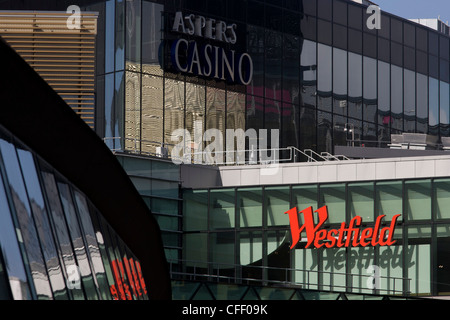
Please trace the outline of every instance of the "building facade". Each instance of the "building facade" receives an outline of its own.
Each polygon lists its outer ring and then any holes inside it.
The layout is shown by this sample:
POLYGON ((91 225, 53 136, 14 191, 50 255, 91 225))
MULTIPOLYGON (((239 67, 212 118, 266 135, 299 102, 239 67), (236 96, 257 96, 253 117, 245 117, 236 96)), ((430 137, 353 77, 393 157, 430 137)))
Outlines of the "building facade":
POLYGON ((98 136, 34 70, 4 41, 0 39, 0 55, 2 74, 0 78, 0 94, 2 98, 0 113, 0 216, 1 222, 0 251, 1 279, 0 293, 2 299, 29 300, 118 300, 167 299, 171 298, 169 276, 158 226, 145 203, 116 159, 98 136))
MULTIPOLYGON (((147 207, 151 208, 163 232, 165 254, 170 262, 173 296, 180 299, 203 298, 317 299, 430 296, 448 297, 448 242, 450 219, 446 207, 448 200, 448 158, 441 149, 449 133, 450 98, 449 79, 450 39, 447 33, 385 12, 367 11, 369 5, 343 0, 225 1, 108 0, 104 1, 82 1, 82 10, 99 13, 96 53, 96 103, 95 132, 116 155, 147 207), (206 132, 213 132, 216 154, 231 143, 232 154, 241 147, 226 130, 247 132, 253 129, 260 149, 282 150, 280 157, 294 163, 280 164, 273 175, 262 174, 265 164, 251 166, 205 166, 203 155, 213 138, 206 132), (410 161, 404 159, 327 161, 338 147, 386 147, 393 144, 393 135, 424 134, 427 142, 421 148, 442 152, 442 159, 424 157, 410 161), (353 246, 352 231, 370 234, 376 240, 364 246, 356 239, 353 246), (181 166, 170 162, 179 155, 183 160, 181 166), (299 158, 289 157, 291 150, 297 150, 299 158), (317 210, 316 219, 303 218, 317 210), (306 150, 324 160, 318 163, 306 150), (380 231, 385 237, 375 237, 380 231)), ((246 163, 252 163, 252 140, 247 136, 244 145, 246 163)), ((62 1, 38 6, 63 10, 70 4, 62 1)))

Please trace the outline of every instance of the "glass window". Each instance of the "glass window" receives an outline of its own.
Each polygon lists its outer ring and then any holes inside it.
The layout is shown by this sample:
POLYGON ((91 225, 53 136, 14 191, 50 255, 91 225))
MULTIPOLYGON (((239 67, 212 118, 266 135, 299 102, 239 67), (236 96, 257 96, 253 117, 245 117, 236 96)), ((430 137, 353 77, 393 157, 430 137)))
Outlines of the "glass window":
MULTIPOLYGON (((398 294, 404 290, 403 275, 403 264, 398 262, 402 260, 402 246, 395 245, 393 246, 383 246, 379 248, 378 262, 375 264, 379 269, 380 280, 379 278, 380 293, 391 294, 398 294)), ((396 236, 398 233, 401 237, 400 232, 399 232, 396 229, 396 236)))
POLYGON ((86 246, 88 250, 90 260, 95 274, 95 278, 100 289, 100 293, 103 299, 109 299, 109 286, 107 282, 105 271, 100 253, 99 245, 97 241, 96 234, 92 223, 88 204, 85 197, 80 192, 76 191, 74 192, 75 198, 75 202, 78 209, 81 225, 86 242, 86 246))
MULTIPOLYGON (((78 268, 75 259, 75 255, 72 250, 72 246, 63 211, 59 197, 57 188, 53 174, 42 170, 42 175, 46 193, 49 204, 49 210, 51 213, 51 218, 55 227, 55 236, 58 244, 58 248, 66 271, 73 275, 78 268)), ((84 300, 85 298, 83 291, 80 286, 74 285, 69 287, 70 295, 71 293, 73 299, 78 300, 84 300)))
POLYGON ((363 53, 364 57, 368 57, 376 59, 377 57, 377 37, 373 35, 367 33, 363 33, 363 53))
POLYGON ((349 61, 348 66, 348 78, 349 86, 348 84, 349 102, 349 109, 348 113, 349 117, 353 117, 358 119, 362 119, 362 92, 363 74, 362 55, 356 54, 349 52, 348 57, 349 61))
POLYGON ((319 281, 325 291, 326 290, 338 292, 346 291, 346 265, 347 263, 345 254, 346 250, 345 248, 332 248, 330 249, 326 249, 319 251, 321 254, 322 265, 322 269, 319 275, 319 281))
POLYGON ((142 16, 141 9, 141 0, 132 0, 130 1, 126 1, 126 30, 127 28, 126 37, 126 69, 133 71, 141 71, 141 20, 142 16))
MULTIPOLYGON (((347 70, 347 52, 344 50, 333 48, 333 91, 335 99, 344 101, 347 100, 347 77, 349 74, 347 70)), ((345 110, 345 116, 347 112, 345 108, 338 107, 338 110, 345 110)))
POLYGON ((390 108, 391 104, 390 97, 390 82, 386 80, 390 78, 390 67, 388 63, 383 62, 379 61, 378 66, 378 112, 379 116, 378 123, 383 125, 388 128, 390 127, 391 119, 390 108))
POLYGON ((35 224, 32 215, 30 204, 21 171, 14 145, 0 138, 0 148, 6 172, 7 180, 9 184, 11 195, 15 208, 16 218, 18 222, 17 228, 18 228, 27 253, 27 258, 31 274, 38 299, 53 299, 44 259, 41 251, 39 247, 39 242, 35 224))
POLYGON ((407 132, 415 132, 416 114, 416 100, 415 102, 416 97, 415 93, 416 87, 416 79, 415 72, 405 69, 404 70, 404 130, 407 132))
POLYGON ((387 40, 382 38, 378 38, 378 59, 382 61, 389 62, 390 62, 390 58, 391 54, 390 49, 391 45, 390 41, 387 40))
POLYGON ((64 183, 58 182, 58 188, 62 205, 69 229, 69 233, 72 241, 72 245, 75 252, 81 278, 86 294, 88 300, 96 299, 98 298, 97 293, 96 286, 94 282, 94 276, 91 271, 85 246, 80 228, 71 193, 68 185, 64 183))
POLYGON ((335 47, 346 50, 347 48, 347 28, 343 26, 337 24, 333 24, 333 47, 335 47))
POLYGON ((358 248, 351 248, 348 261, 350 269, 350 275, 348 275, 348 281, 354 289, 352 289, 352 292, 365 293, 370 294, 374 292, 368 285, 369 277, 371 276, 370 267, 375 265, 375 247, 360 247, 358 248))
MULTIPOLYGON (((22 255, 23 248, 19 247, 17 236, 20 236, 20 232, 15 227, 9 206, 1 175, 0 176, 0 247, 4 264, 4 270, 8 276, 10 288, 14 288, 11 292, 13 300, 29 300, 33 299, 32 293, 29 285, 22 255)), ((20 245, 24 245, 22 241, 20 245)))
POLYGON ((319 187, 320 196, 319 207, 326 206, 328 207, 328 212, 329 216, 328 223, 340 223, 346 220, 346 195, 345 184, 326 184, 319 187))
POLYGON ((351 4, 349 4, 348 9, 348 17, 349 17, 348 21, 349 27, 356 28, 354 29, 360 30, 362 29, 363 15, 363 8, 359 6, 351 4))
POLYGON ((115 70, 123 70, 125 61, 125 32, 126 28, 125 21, 125 0, 116 0, 115 15, 115 28, 116 26, 115 33, 115 70))
POLYGON ((163 134, 163 127, 164 119, 163 121, 164 91, 163 78, 151 75, 143 74, 142 79, 142 102, 141 119, 142 123, 141 138, 146 141, 140 145, 143 152, 155 153, 157 147, 162 146, 158 143, 164 143, 163 134))
POLYGON ((403 34, 404 44, 413 48, 415 47, 416 34, 415 33, 415 27, 412 23, 404 22, 403 25, 403 34))
POLYGON ((146 26, 142 28, 142 72, 157 75, 162 75, 162 70, 160 66, 159 55, 159 48, 162 37, 162 18, 163 6, 153 2, 142 1, 142 26, 146 26))
POLYGON ((332 114, 327 112, 317 111, 317 140, 318 138, 317 144, 317 148, 319 152, 327 152, 331 153, 333 147, 332 142, 333 144, 333 135, 332 137, 333 132, 332 127, 333 123, 332 118, 332 114))
POLYGON ((338 23, 346 26, 347 24, 347 2, 335 1, 333 3, 333 22, 338 23))
POLYGON ((390 39, 390 31, 391 27, 390 26, 390 17, 382 12, 381 15, 381 27, 378 31, 379 36, 384 37, 382 38, 390 39))
POLYGON ((435 209, 436 219, 446 219, 450 218, 450 210, 447 209, 450 208, 450 179, 436 179, 433 184, 433 192, 435 199, 435 209))
POLYGON ((213 267, 212 274, 219 274, 222 276, 234 276, 235 252, 236 252, 235 247, 235 231, 232 232, 215 232, 209 234, 209 261, 213 262, 212 269, 213 267))
POLYGON ((392 123, 392 128, 399 130, 403 130, 403 69, 397 66, 391 65, 391 113, 393 122, 392 123))
POLYGON ((183 201, 184 209, 183 207, 184 223, 184 231, 198 231, 207 230, 208 208, 208 190, 184 190, 183 201))
POLYGON ((237 194, 237 199, 238 211, 240 219, 240 228, 249 227, 262 227, 262 188, 239 188, 237 194))
POLYGON ((364 104, 363 115, 365 121, 369 121, 375 123, 376 119, 377 91, 377 61, 374 59, 366 57, 363 57, 363 100, 364 104))
POLYGON ((33 157, 31 153, 22 149, 18 149, 18 155, 24 178, 24 180, 28 194, 32 206, 33 217, 36 223, 37 232, 43 249, 43 253, 49 278, 53 293, 54 299, 67 299, 68 297, 66 289, 66 286, 59 261, 58 253, 56 247, 53 237, 53 233, 48 216, 47 208, 43 196, 33 157))
POLYGON ((434 135, 438 135, 439 125, 439 82, 437 79, 429 77, 429 113, 428 115, 429 133, 434 135))
MULTIPOLYGON (((401 181, 389 181, 385 182, 376 182, 376 216, 383 215, 387 216, 383 219, 386 221, 391 221, 393 216, 399 214, 403 214, 403 206, 402 202, 403 198, 402 183, 401 181)), ((402 217, 399 217, 398 221, 402 220, 402 217)))
POLYGON ((391 42, 391 47, 390 45, 391 53, 391 63, 396 65, 399 66, 403 66, 403 47, 402 45, 395 42, 391 42))
POLYGON ((105 21, 105 73, 114 72, 114 61, 115 27, 115 0, 106 0, 105 21))
POLYGON ((401 43, 403 42, 403 22, 395 18, 391 18, 391 40, 401 43))
POLYGON ((436 229, 437 239, 437 246, 436 267, 437 265, 436 275, 437 289, 438 295, 450 295, 450 275, 449 271, 450 265, 450 225, 438 225, 436 229))
POLYGON ((245 278, 258 279, 262 279, 262 269, 257 267, 262 265, 263 251, 263 245, 262 232, 255 231, 251 232, 243 232, 239 233, 239 241, 238 239, 239 247, 239 257, 238 264, 243 266, 242 271, 242 277, 245 278))
MULTIPOLYGON (((317 82, 319 98, 326 97, 330 97, 332 90, 332 76, 330 71, 332 70, 332 51, 331 47, 322 44, 318 44, 318 49, 317 82)), ((322 107, 326 110, 331 110, 329 105, 325 105, 322 107)))
POLYGON ((212 189, 210 192, 209 208, 209 212, 210 228, 214 230, 215 229, 229 229, 235 227, 235 189, 212 189))
POLYGON ((442 81, 440 81, 440 114, 439 118, 440 122, 440 134, 443 136, 449 136, 450 132, 450 125, 449 112, 450 102, 449 97, 450 99, 449 83, 442 81))
POLYGON ((319 289, 318 282, 319 284, 318 261, 318 254, 319 250, 309 249, 305 249, 301 250, 294 250, 294 264, 292 274, 292 282, 294 282, 301 285, 307 289, 314 290, 319 289))
POLYGON ((125 132, 127 139, 125 142, 125 147, 129 150, 136 152, 140 150, 139 142, 141 139, 141 74, 133 72, 126 71, 126 79, 125 112, 125 132))
POLYGON ((290 188, 284 186, 282 187, 266 187, 264 192, 265 208, 266 212, 267 224, 269 226, 284 225, 288 225, 289 223, 284 213, 290 209, 290 188))
POLYGON ((422 27, 418 26, 416 28, 416 45, 417 49, 424 51, 422 52, 427 52, 428 50, 428 35, 426 27, 422 27))
POLYGON ((428 77, 422 74, 417 73, 416 80, 417 81, 416 88, 416 101, 417 107, 416 105, 417 120, 416 124, 417 128, 417 132, 428 133, 428 77))
POLYGON ((431 219, 431 180, 419 180, 415 181, 405 181, 406 211, 409 220, 416 220, 431 219))
POLYGON ((332 19, 332 0, 319 0, 317 1, 318 13, 318 17, 331 21, 332 19))
MULTIPOLYGON (((125 108, 124 104, 125 100, 125 79, 124 72, 116 72, 115 75, 114 105, 114 118, 113 127, 114 137, 116 138, 120 137, 124 137, 124 116, 125 108)), ((115 140, 115 148, 122 150, 123 148, 123 141, 115 140)))
POLYGON ((408 237, 408 251, 406 263, 408 273, 407 277, 411 279, 409 283, 409 289, 413 295, 429 295, 431 292, 431 244, 430 246, 431 238, 431 227, 421 226, 407 227, 408 237))
POLYGON ((317 26, 317 34, 318 42, 322 43, 326 45, 331 45, 332 43, 332 24, 331 22, 318 19, 317 26))
POLYGON ((349 51, 354 52, 360 54, 362 54, 362 33, 363 32, 352 29, 348 29, 348 47, 349 51))
POLYGON ((440 52, 440 58, 442 59, 449 60, 449 54, 450 50, 449 45, 449 41, 448 37, 445 36, 441 36, 439 37, 440 41, 440 46, 439 44, 440 52))
MULTIPOLYGON (((172 134, 175 130, 184 128, 184 121, 185 99, 185 83, 182 81, 174 80, 166 78, 165 80, 164 95, 162 96, 164 100, 164 142, 168 144, 177 144, 179 141, 172 141, 172 134)), ((158 104, 155 103, 154 108, 158 108, 158 104)), ((171 152, 171 148, 169 148, 169 155, 171 152)), ((182 137, 184 141, 187 137, 182 137)), ((149 112, 148 116, 152 115, 149 112)), ((160 91, 161 95, 163 93, 160 91)), ((162 114, 162 109, 160 113, 162 114)))
POLYGON ((199 233, 197 234, 185 234, 183 242, 184 246, 183 255, 183 259, 186 260, 186 267, 196 267, 197 272, 201 272, 204 267, 204 272, 206 272, 207 261, 207 256, 208 234, 199 233))
POLYGON ((105 142, 110 149, 115 149, 116 142, 114 138, 114 134, 113 130, 114 126, 113 120, 114 122, 114 74, 113 73, 105 75, 105 97, 104 102, 105 100, 104 129, 104 137, 106 138, 105 142))
POLYGON ((439 54, 439 35, 435 32, 437 31, 429 31, 428 34, 428 45, 429 53, 433 55, 438 56, 439 54))
POLYGON ((348 186, 349 201, 350 217, 361 216, 364 222, 369 222, 374 221, 374 184, 369 182, 370 183, 350 183, 348 186))

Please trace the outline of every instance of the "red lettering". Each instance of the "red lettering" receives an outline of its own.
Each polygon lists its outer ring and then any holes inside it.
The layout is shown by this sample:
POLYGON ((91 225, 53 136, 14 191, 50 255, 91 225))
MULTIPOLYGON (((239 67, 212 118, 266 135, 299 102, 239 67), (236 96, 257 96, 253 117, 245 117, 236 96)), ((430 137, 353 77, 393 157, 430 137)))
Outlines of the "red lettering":
POLYGON ((315 236, 314 245, 317 248, 319 248, 325 245, 325 243, 323 243, 319 244, 319 241, 326 239, 327 235, 327 231, 322 229, 317 232, 315 236))
POLYGON ((314 241, 316 231, 324 224, 328 217, 327 209, 326 206, 314 211, 318 213, 319 219, 318 225, 314 226, 314 219, 313 214, 312 207, 307 208, 299 213, 303 213, 304 223, 300 228, 298 219, 297 208, 291 209, 284 213, 289 215, 290 224, 291 230, 292 242, 291 249, 293 249, 296 245, 300 239, 300 235, 303 230, 307 231, 306 232, 307 238, 307 243, 305 248, 308 248, 314 241))
POLYGON ((312 207, 307 208, 297 213, 296 207, 285 212, 289 217, 290 227, 292 240, 291 249, 295 248, 301 238, 301 233, 305 231, 307 239, 305 248, 309 248, 313 243, 316 248, 320 248, 324 246, 328 248, 336 247, 356 247, 360 245, 364 247, 371 245, 389 246, 397 242, 393 238, 396 221, 401 215, 399 214, 394 216, 389 227, 385 227, 380 231, 382 220, 386 215, 380 215, 376 220, 374 228, 367 228, 361 231, 362 219, 360 216, 356 216, 351 219, 347 228, 346 223, 342 222, 339 230, 333 229, 328 231, 320 229, 324 224, 328 218, 327 206, 324 206, 313 212, 318 213, 318 222, 315 226, 312 207), (304 224, 300 226, 298 213, 303 213, 304 224))
POLYGON ((138 274, 141 287, 145 295, 146 293, 147 295, 147 291, 145 282, 143 277, 140 263, 137 261, 136 260, 135 264, 138 274))
POLYGON ((383 228, 380 234, 380 237, 379 242, 380 246, 389 246, 397 242, 395 241, 397 240, 392 240, 394 234, 395 224, 400 215, 395 215, 393 218, 389 227, 383 228), (388 231, 388 236, 386 241, 384 241, 384 239, 388 231))
POLYGON ((363 230, 361 234, 360 243, 362 247, 365 247, 370 244, 370 241, 367 241, 365 240, 371 237, 374 230, 371 228, 367 228, 363 230))
POLYGON ((327 239, 329 242, 326 243, 326 247, 329 248, 331 248, 335 246, 336 244, 336 235, 338 234, 338 230, 334 229, 332 229, 328 232, 327 239), (334 234, 335 236, 332 235, 334 234))

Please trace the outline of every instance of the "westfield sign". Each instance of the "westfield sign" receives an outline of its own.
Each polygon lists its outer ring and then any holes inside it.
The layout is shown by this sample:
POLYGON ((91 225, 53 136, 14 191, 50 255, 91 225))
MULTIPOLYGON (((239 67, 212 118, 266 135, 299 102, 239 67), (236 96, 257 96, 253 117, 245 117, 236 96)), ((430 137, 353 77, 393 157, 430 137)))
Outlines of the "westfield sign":
POLYGON ((303 216, 304 220, 304 224, 300 226, 299 223, 297 207, 285 212, 289 217, 292 239, 291 249, 293 249, 301 239, 301 234, 303 231, 306 233, 307 241, 305 248, 309 248, 312 244, 316 248, 326 247, 327 248, 339 247, 376 246, 388 246, 392 245, 397 241, 392 239, 394 234, 395 225, 397 220, 401 215, 395 215, 392 219, 390 226, 381 228, 382 222, 385 215, 381 215, 376 219, 375 226, 361 229, 362 219, 360 216, 356 216, 350 220, 348 227, 343 221, 339 229, 321 229, 328 218, 328 211, 326 205, 314 211, 318 214, 318 223, 314 224, 313 208, 309 207, 300 212, 303 216))

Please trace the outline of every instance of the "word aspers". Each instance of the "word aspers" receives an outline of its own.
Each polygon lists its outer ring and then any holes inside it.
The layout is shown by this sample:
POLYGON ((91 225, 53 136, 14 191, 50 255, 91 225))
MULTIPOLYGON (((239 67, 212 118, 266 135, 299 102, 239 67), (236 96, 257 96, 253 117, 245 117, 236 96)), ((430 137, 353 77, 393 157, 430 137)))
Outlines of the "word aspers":
POLYGON ((307 238, 307 242, 305 248, 309 248, 313 244, 315 248, 320 248, 324 246, 327 248, 340 247, 374 246, 378 245, 383 246, 388 246, 392 245, 397 241, 392 239, 394 232, 396 221, 402 215, 398 214, 393 217, 389 227, 381 228, 382 221, 385 215, 381 215, 376 219, 375 226, 361 230, 362 219, 359 215, 352 218, 347 227, 345 222, 342 222, 339 229, 321 229, 328 218, 328 211, 326 206, 314 211, 318 214, 318 222, 315 226, 312 207, 307 208, 299 212, 303 214, 304 220, 304 224, 300 226, 299 223, 297 208, 293 208, 286 212, 289 216, 292 240, 291 250, 293 249, 301 239, 301 233, 305 231, 307 238))

